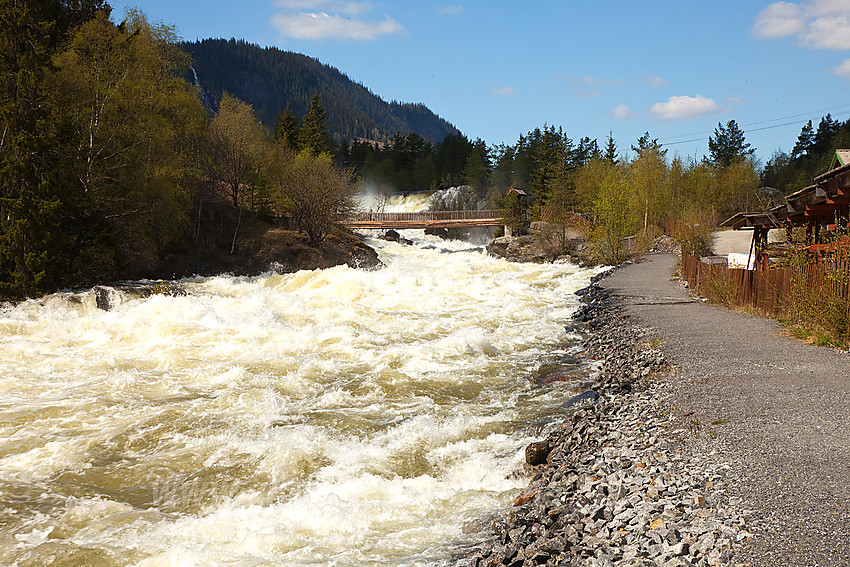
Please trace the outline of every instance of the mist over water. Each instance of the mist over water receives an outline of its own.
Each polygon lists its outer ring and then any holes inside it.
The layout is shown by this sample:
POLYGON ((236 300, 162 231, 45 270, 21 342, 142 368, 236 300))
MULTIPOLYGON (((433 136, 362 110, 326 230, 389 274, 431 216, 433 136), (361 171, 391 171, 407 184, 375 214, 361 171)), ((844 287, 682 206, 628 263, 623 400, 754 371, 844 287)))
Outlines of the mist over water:
POLYGON ((529 479, 522 475, 524 445, 539 435, 539 425, 557 418, 569 384, 538 385, 541 367, 566 360, 578 341, 565 330, 578 303, 574 294, 596 272, 569 265, 513 264, 489 257, 468 243, 439 240, 411 231, 414 247, 372 240, 388 267, 374 272, 340 268, 250 278, 218 277, 174 282, 164 294, 118 293, 111 311, 98 310, 93 292, 60 294, 0 309, 0 564, 55 565, 399 565, 446 564, 481 538, 491 515, 504 508, 529 479))

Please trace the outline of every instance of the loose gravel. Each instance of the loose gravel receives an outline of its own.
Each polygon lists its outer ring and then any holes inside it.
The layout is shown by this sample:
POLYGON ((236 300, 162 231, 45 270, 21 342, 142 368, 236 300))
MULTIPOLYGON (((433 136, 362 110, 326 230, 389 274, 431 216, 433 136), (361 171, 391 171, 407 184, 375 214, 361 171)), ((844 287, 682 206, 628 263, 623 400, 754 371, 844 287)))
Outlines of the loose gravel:
POLYGON ((546 438, 530 446, 526 454, 533 480, 504 517, 493 523, 493 535, 470 564, 478 566, 617 565, 850 566, 850 364, 848 352, 806 345, 785 335, 777 323, 712 305, 690 296, 673 275, 677 262, 671 254, 658 254, 613 272, 584 292, 585 306, 577 315, 588 334, 584 343, 587 357, 597 366, 593 392, 575 402, 578 410, 546 438))
POLYGON ((594 361, 596 369, 590 395, 577 396, 578 410, 545 439, 529 445, 525 457, 536 473, 531 483, 515 500, 508 516, 493 523, 494 540, 470 563, 475 566, 585 565, 590 566, 638 565, 720 565, 729 563, 736 549, 752 535, 747 531, 746 514, 727 497, 722 473, 713 462, 682 451, 682 440, 700 433, 686 420, 676 417, 667 383, 660 378, 669 374, 671 369, 648 329, 635 325, 622 315, 605 290, 595 284, 581 292, 585 304, 575 316, 589 334, 584 342, 585 355, 594 361))

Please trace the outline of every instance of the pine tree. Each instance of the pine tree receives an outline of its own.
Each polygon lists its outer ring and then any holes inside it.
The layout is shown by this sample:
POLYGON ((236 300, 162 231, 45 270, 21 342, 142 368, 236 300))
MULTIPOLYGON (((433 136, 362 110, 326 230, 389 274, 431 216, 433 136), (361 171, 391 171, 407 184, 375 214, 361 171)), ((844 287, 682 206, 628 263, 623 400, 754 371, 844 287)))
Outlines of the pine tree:
POLYGON ((486 144, 482 139, 478 138, 473 143, 473 148, 467 160, 464 172, 465 183, 471 186, 477 191, 480 191, 486 188, 489 181, 489 177, 492 166, 491 156, 486 144))
POLYGON ((299 128, 298 119, 292 111, 288 102, 285 108, 279 115, 275 129, 275 140, 287 147, 291 149, 298 149, 298 132, 299 128))
POLYGON ((799 135, 796 143, 792 151, 791 158, 795 159, 809 154, 814 144, 814 132, 811 120, 809 120, 806 125, 804 125, 799 135))
POLYGON ((574 152, 573 142, 560 128, 556 130, 554 126, 544 126, 543 130, 536 129, 530 134, 532 150, 531 155, 534 165, 529 181, 529 186, 534 193, 535 199, 536 215, 539 216, 540 211, 544 206, 552 193, 552 189, 560 185, 557 181, 564 180, 566 173, 566 158, 574 152))
POLYGON ((636 152, 638 159, 645 151, 657 151, 662 158, 666 157, 667 150, 662 150, 662 145, 659 143, 657 138, 653 139, 650 139, 650 135, 647 130, 637 141, 637 146, 631 145, 632 151, 636 152))
POLYGON ((320 96, 318 92, 314 92, 308 110, 302 121, 298 134, 298 144, 300 149, 306 151, 315 156, 330 151, 330 146, 328 138, 326 121, 327 115, 320 96))
POLYGON ((708 138, 708 145, 710 153, 710 160, 716 167, 726 167, 754 153, 755 149, 750 147, 750 144, 745 142, 744 134, 737 124, 734 120, 729 120, 725 127, 719 122, 714 135, 708 138))
POLYGON ((617 154, 618 150, 616 143, 613 138, 613 134, 610 130, 609 133, 606 144, 604 152, 604 159, 610 163, 614 164, 618 163, 619 159, 617 154))
POLYGON ((816 131, 813 138, 813 152, 819 155, 831 153, 834 148, 831 147, 833 137, 840 129, 841 123, 832 119, 830 114, 822 118, 816 131))
POLYGON ((491 176, 491 184, 502 192, 506 191, 512 185, 513 173, 514 151, 513 147, 502 144, 495 147, 493 152, 495 156, 493 160, 494 164, 491 176))
POLYGON ((571 168, 577 168, 582 166, 592 159, 600 159, 602 156, 602 151, 599 149, 597 140, 587 137, 581 138, 577 147, 572 151, 568 157, 568 166, 571 168))
POLYGON ((0 2, 0 129, 3 133, 0 143, 0 295, 11 296, 31 295, 45 290, 57 283, 61 274, 56 265, 51 264, 51 255, 68 243, 60 229, 61 203, 60 189, 63 185, 57 178, 61 166, 53 149, 54 140, 48 126, 49 109, 43 87, 57 31, 55 18, 58 13, 58 2, 28 2, 18 0, 0 2))

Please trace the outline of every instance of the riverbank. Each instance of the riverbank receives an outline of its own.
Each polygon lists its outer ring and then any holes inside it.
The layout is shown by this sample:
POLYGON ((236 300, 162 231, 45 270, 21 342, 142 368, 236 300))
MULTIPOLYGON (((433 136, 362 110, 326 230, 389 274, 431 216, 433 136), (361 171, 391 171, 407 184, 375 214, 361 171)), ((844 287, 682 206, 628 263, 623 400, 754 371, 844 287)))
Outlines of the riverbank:
POLYGON ((583 344, 586 357, 598 364, 592 387, 581 403, 585 404, 544 440, 529 447, 527 458, 532 464, 541 452, 549 452, 544 463, 533 466, 533 481, 515 500, 508 516, 494 523, 494 538, 470 564, 475 565, 715 565, 728 563, 737 548, 751 537, 740 501, 729 497, 721 468, 712 459, 682 450, 684 441, 708 433, 673 404, 673 372, 652 331, 631 321, 605 288, 596 283, 582 292, 584 305, 576 315, 589 333, 583 344))
POLYGON ((758 535, 735 555, 735 564, 783 566, 818 565, 850 565, 850 485, 850 442, 846 433, 850 425, 850 357, 846 351, 814 346, 794 339, 776 322, 690 299, 681 284, 669 277, 676 265, 673 256, 659 255, 610 275, 602 283, 633 321, 652 328, 667 357, 677 367, 671 402, 701 428, 701 436, 688 439, 682 450, 699 455, 712 455, 725 470, 730 495, 739 499, 753 513, 747 520, 758 535))
POLYGON ((850 444, 845 433, 850 425, 850 359, 846 352, 808 345, 787 336, 777 323, 694 300, 671 274, 676 267, 673 255, 659 254, 615 271, 599 283, 598 315, 591 318, 596 334, 586 341, 588 354, 602 360, 601 378, 619 357, 632 368, 636 351, 658 350, 672 367, 670 372, 649 373, 645 390, 622 394, 603 394, 598 405, 583 410, 567 423, 548 464, 540 466, 530 491, 535 495, 512 510, 495 540, 474 563, 480 565, 566 564, 583 565, 850 565, 850 489, 845 481, 850 473, 850 444), (644 338, 636 343, 618 339, 621 329, 636 329, 644 338), (593 343, 605 344, 610 336, 615 354, 604 355, 593 343), (562 511, 545 503, 558 498, 565 504, 562 511), (622 500, 623 483, 634 514, 622 500), (548 540, 569 542, 562 551, 548 540), (548 557, 538 553, 542 535, 548 557), (528 513, 528 506, 545 514, 528 513))
POLYGON ((194 276, 210 276, 226 273, 250 276, 273 270, 279 273, 289 273, 301 270, 323 269, 339 265, 347 265, 354 268, 372 269, 382 265, 376 252, 350 231, 343 229, 336 229, 320 242, 311 242, 302 233, 257 223, 257 226, 245 228, 231 251, 227 246, 203 246, 169 255, 150 271, 131 274, 131 279, 175 279, 194 276))

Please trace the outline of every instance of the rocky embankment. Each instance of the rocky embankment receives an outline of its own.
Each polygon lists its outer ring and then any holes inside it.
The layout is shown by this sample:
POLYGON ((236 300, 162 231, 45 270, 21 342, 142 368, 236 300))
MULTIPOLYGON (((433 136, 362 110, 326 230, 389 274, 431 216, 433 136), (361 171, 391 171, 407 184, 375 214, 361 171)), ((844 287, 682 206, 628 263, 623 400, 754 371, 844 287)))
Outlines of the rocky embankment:
POLYGON ((674 418, 676 409, 667 402, 674 374, 648 330, 632 325, 602 289, 593 284, 582 292, 584 303, 576 317, 589 332, 584 344, 587 357, 597 364, 593 393, 580 396, 582 405, 546 439, 528 446, 525 456, 534 475, 531 483, 515 500, 507 516, 493 523, 494 538, 470 564, 476 566, 572 565, 576 566, 653 565, 676 566, 728 565, 737 547, 750 537, 743 514, 726 496, 722 472, 710 457, 688 452, 683 440, 700 434, 700 429, 685 416, 674 418))
POLYGON ((197 275, 208 276, 224 273, 239 275, 255 275, 269 271, 288 273, 303 270, 323 269, 339 265, 347 265, 354 268, 374 269, 383 266, 376 252, 349 230, 337 229, 320 242, 312 243, 303 235, 294 231, 261 226, 245 232, 232 253, 226 248, 209 246, 169 256, 152 271, 130 275, 128 279, 175 279, 197 275))
POLYGON ((488 253, 496 257, 504 258, 510 261, 542 263, 560 260, 564 260, 579 264, 585 264, 588 260, 588 253, 587 242, 581 233, 572 228, 559 228, 549 223, 541 222, 533 222, 529 230, 529 234, 511 237, 505 236, 495 238, 487 247, 488 253))

